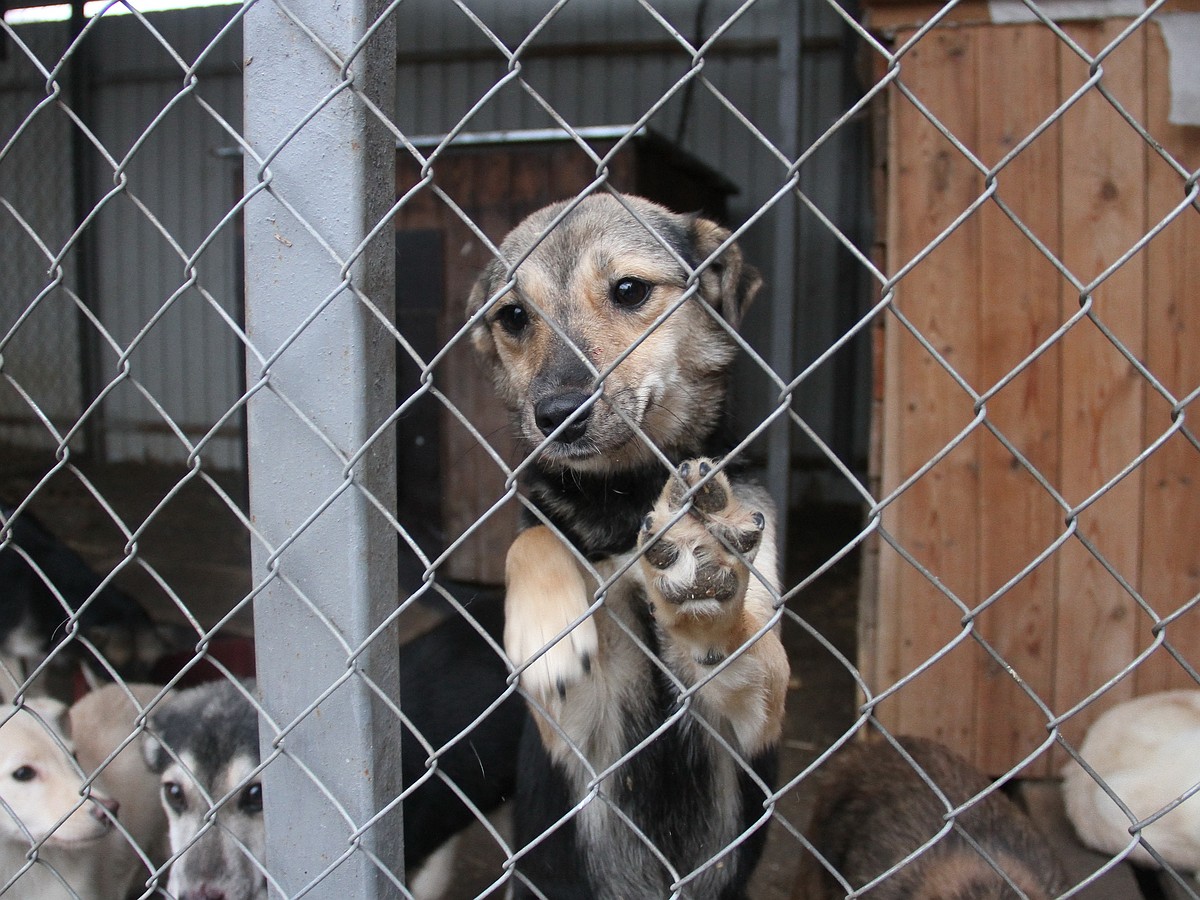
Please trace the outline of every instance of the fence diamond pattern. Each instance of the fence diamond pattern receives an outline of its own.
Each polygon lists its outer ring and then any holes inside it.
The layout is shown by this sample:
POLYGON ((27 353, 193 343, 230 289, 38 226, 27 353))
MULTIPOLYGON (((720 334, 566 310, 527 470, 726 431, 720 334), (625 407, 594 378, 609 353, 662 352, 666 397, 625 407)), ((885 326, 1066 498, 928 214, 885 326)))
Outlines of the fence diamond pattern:
MULTIPOLYGON (((469 327, 464 296, 445 296, 432 343, 397 300, 419 275, 416 257, 396 252, 397 229, 431 210, 466 243, 442 248, 453 285, 491 257, 520 203, 495 211, 514 183, 473 184, 445 176, 480 125, 515 109, 557 137, 580 177, 564 196, 625 191, 621 166, 649 130, 669 131, 681 108, 704 104, 736 146, 766 162, 733 232, 745 246, 774 248, 758 332, 739 338, 740 376, 756 393, 734 454, 762 473, 781 507, 785 578, 773 624, 783 630, 795 672, 778 780, 761 797, 770 840, 751 895, 789 897, 794 860, 811 849, 803 814, 823 763, 859 734, 933 733, 1003 782, 1085 765, 1079 750, 1085 727, 1117 699, 1168 687, 1199 688, 1194 495, 1200 448, 1189 412, 1200 389, 1193 326, 1200 155, 1194 133, 1159 130, 1162 82, 1137 80, 1166 0, 1104 25, 1062 23, 1029 1, 1021 38, 1054 72, 1055 90, 1039 92, 1039 71, 1014 72, 1012 47, 960 21, 965 5, 951 2, 921 21, 868 29, 862 11, 820 2, 861 61, 862 88, 817 130, 800 138, 793 117, 805 48, 779 38, 781 122, 743 108, 738 87, 715 63, 757 20, 800 29, 789 3, 615 3, 602 9, 671 61, 655 92, 640 83, 618 129, 600 134, 562 103, 546 60, 561 50, 563 25, 587 0, 497 7, 446 0, 437 13, 470 37, 473 64, 492 79, 481 93, 463 89, 449 107, 450 127, 432 140, 396 114, 398 95, 424 88, 397 78, 397 39, 422 28, 428 5, 260 0, 226 8, 219 27, 178 47, 153 16, 111 4, 56 44, 46 26, 3 25, 5 85, 0 137, 0 238, 5 246, 0 307, 0 407, 7 440, 38 461, 1 486, 0 560, 49 591, 67 621, 48 655, 24 655, 3 635, 7 730, 38 693, 73 695, 77 652, 117 684, 146 679, 90 625, 114 585, 149 585, 158 619, 174 621, 154 680, 166 687, 138 698, 121 746, 140 747, 172 693, 200 674, 239 681, 249 671, 221 648, 252 625, 257 680, 243 690, 258 715, 260 758, 207 797, 203 831, 227 832, 244 789, 261 780, 266 849, 238 838, 258 887, 274 896, 421 896, 403 862, 421 838, 415 802, 433 786, 477 824, 454 864, 448 896, 504 896, 529 850, 456 773, 454 753, 478 753, 486 729, 527 699, 490 617, 500 602, 496 585, 465 585, 455 569, 469 556, 502 566, 527 467, 477 395, 463 395, 469 327), (130 12, 141 54, 170 62, 175 83, 132 138, 114 136, 79 72, 105 54, 104 29, 115 12, 130 12), (793 352, 804 301, 786 282, 800 229, 820 233, 872 288, 866 301, 847 296, 836 336, 813 355, 793 352), (407 669, 428 620, 462 622, 499 677, 494 691, 447 734, 431 733, 418 694, 449 705, 450 672, 407 669), (876 346, 872 454, 868 473, 795 400, 870 340, 876 346), (875 246, 808 187, 808 174, 869 116, 878 123, 875 246), (190 552, 196 498, 249 549, 249 573, 213 610, 156 551, 164 536, 190 552), (20 539, 21 522, 63 509, 63 496, 81 498, 116 552, 75 541, 100 576, 76 598, 20 539), (199 122, 241 166, 241 185, 205 203, 151 180, 148 167, 180 122, 199 122), (139 508, 113 497, 138 469, 102 467, 118 410, 139 410, 143 428, 183 461, 139 508), (448 497, 477 492, 469 523, 429 538, 425 512, 407 507, 425 471, 396 463, 422 420, 464 453, 442 453, 436 487, 448 497), (829 472, 862 515, 815 558, 790 475, 797 452, 829 472), (175 270, 137 323, 103 287, 140 279, 137 245, 111 252, 115 224, 140 245, 163 247, 175 270), (850 569, 864 575, 856 657, 847 633, 828 634, 816 599, 850 569), (197 416, 187 398, 216 380, 204 362, 232 352, 246 373, 197 416), (820 665, 848 712, 812 729, 824 702, 803 684, 820 665), (248 487, 213 460, 245 421, 248 487), (244 122, 214 97, 232 59, 244 86, 244 122), (173 322, 196 322, 187 363, 162 338, 173 322), (988 100, 1008 90, 1029 92, 1017 121, 988 100), (231 247, 244 248, 245 284, 224 278, 231 247), (421 758, 416 779, 400 770, 399 745, 421 758), (1037 183, 1045 159, 1062 182, 1037 183)), ((1164 866, 1171 896, 1197 896, 1196 884, 1140 833, 1162 815, 1129 811, 1129 843, 1073 880, 1063 896, 1089 896, 1139 847, 1164 866)), ((15 897, 42 870, 74 896, 92 896, 55 857, 52 840, 28 827, 18 841, 22 863, 0 877, 15 897)), ((180 848, 132 857, 133 896, 164 896, 180 848)), ((750 832, 693 871, 671 872, 672 896, 683 897, 750 832)), ((570 814, 606 801, 603 770, 570 814)), ((842 589, 835 616, 853 618, 856 591, 842 589)), ((2 816, 19 821, 20 808, 3 793, 2 816)), ((622 91, 623 85, 579 85, 578 91, 622 91)))

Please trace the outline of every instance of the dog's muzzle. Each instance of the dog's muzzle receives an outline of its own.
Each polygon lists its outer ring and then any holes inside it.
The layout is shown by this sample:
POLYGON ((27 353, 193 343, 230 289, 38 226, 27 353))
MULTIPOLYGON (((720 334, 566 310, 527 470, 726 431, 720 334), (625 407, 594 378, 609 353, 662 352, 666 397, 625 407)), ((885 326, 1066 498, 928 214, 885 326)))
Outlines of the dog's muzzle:
POLYGON ((557 429, 567 423, 555 440, 567 444, 572 443, 584 436, 587 430, 588 420, 592 407, 583 408, 591 396, 589 392, 571 391, 542 399, 535 404, 534 411, 535 423, 542 434, 548 437, 557 429))

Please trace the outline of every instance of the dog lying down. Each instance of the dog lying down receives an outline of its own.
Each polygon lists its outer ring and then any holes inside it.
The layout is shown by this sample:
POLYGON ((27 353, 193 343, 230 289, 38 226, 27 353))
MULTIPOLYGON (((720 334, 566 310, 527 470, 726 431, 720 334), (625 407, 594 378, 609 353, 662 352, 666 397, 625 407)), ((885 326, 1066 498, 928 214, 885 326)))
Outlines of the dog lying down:
MULTIPOLYGON (((1151 817, 1166 808, 1200 783, 1200 690, 1175 690, 1151 694, 1121 703, 1101 715, 1091 726, 1078 752, 1139 821, 1151 817)), ((1064 768, 1063 792, 1066 812, 1083 844, 1112 855, 1124 851, 1134 840, 1129 830, 1133 823, 1089 773, 1072 761, 1064 768)), ((1194 795, 1141 830, 1142 837, 1173 867, 1200 875, 1200 797, 1194 795)), ((1128 858, 1142 865, 1158 868, 1159 863, 1140 842, 1134 846, 1128 858)))
POLYGON ((742 897, 762 847, 789 670, 775 623, 778 586, 773 509, 764 491, 734 475, 724 428, 728 373, 738 350, 733 334, 760 283, 727 230, 698 216, 673 213, 640 197, 600 194, 537 211, 508 234, 467 302, 473 343, 507 407, 522 450, 533 462, 523 468, 523 493, 533 507, 507 555, 505 645, 533 713, 523 743, 514 822, 519 856, 513 895, 558 898, 742 897))
MULTIPOLYGON (((235 683, 218 681, 179 691, 150 721, 158 740, 148 738, 144 746, 150 766, 161 773, 162 801, 168 817, 171 851, 178 855, 170 870, 168 892, 182 900, 265 900, 267 892, 262 785, 256 770, 260 759, 258 719, 255 708, 235 683), (200 833, 213 802, 223 801, 214 827, 200 833)), ((454 615, 401 647, 401 708, 432 747, 441 748, 469 726, 507 689, 508 667, 468 621, 454 615)), ((439 756, 438 768, 483 812, 495 809, 511 796, 524 711, 517 696, 511 695, 472 730, 469 738, 439 756)), ((424 781, 404 802, 405 864, 415 896, 423 900, 437 894, 436 873, 421 872, 428 880, 412 877, 441 845, 475 820, 474 814, 439 776, 424 781)), ((426 773, 426 754, 421 743, 406 728, 401 743, 403 784, 413 784, 426 773)), ((469 607, 473 616, 498 639, 502 625, 499 609, 482 603, 469 607)))
MULTIPOLYGON (((828 866, 806 851, 803 856, 793 900, 834 900, 870 883, 941 833, 950 809, 966 803, 992 787, 990 781, 958 756, 934 741, 904 736, 898 742, 946 799, 939 797, 916 770, 889 742, 878 741, 847 746, 818 772, 818 793, 806 835, 828 866)), ((1060 866, 1031 820, 1002 793, 993 792, 976 801, 955 818, 958 825, 865 894, 873 900, 1014 900, 1017 886, 1029 900, 1056 897, 1065 888, 1060 866), (990 857, 991 863, 959 832, 960 827, 990 857)))
MULTIPOLYGON (((106 761, 132 732, 138 710, 120 686, 110 685, 88 695, 68 711, 59 701, 43 697, 30 699, 23 708, 6 707, 0 730, 0 841, 0 893, 15 900, 52 900, 77 896, 83 900, 120 900, 137 889, 165 859, 165 843, 161 838, 165 823, 157 801, 157 780, 147 769, 135 744, 130 744, 110 762, 106 761), (85 799, 85 779, 106 763, 103 773, 92 783, 85 799), (37 861, 24 868, 33 843, 38 843, 37 861), (150 869, 143 863, 135 845, 148 855, 150 869)), ((158 689, 135 685, 131 687, 140 704, 150 701, 158 689)))

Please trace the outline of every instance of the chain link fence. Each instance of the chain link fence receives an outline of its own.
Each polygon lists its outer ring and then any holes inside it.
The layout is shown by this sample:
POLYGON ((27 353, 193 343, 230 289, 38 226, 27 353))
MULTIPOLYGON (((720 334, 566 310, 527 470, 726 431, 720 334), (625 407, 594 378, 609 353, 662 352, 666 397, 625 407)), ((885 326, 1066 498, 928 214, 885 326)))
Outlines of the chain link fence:
MULTIPOLYGON (((0 74, 0 595, 4 861, 0 889, 17 897, 543 896, 521 867, 557 831, 611 808, 664 871, 665 897, 703 897, 705 879, 767 834, 748 897, 858 896, 924 874, 957 839, 1017 896, 1040 896, 974 817, 1007 794, 1042 828, 1063 869, 1046 896, 1198 896, 1195 737, 1200 588, 1195 549, 1200 444, 1187 414, 1200 389, 1195 329, 1200 146, 1162 38, 1195 14, 1158 3, 1097 14, 1025 3, 930 6, 568 0, 552 3, 258 1, 185 12, 142 14, 117 2, 56 24, 5 16, 0 74), (532 505, 523 479, 530 465, 471 349, 471 327, 504 300, 501 292, 467 318, 470 288, 510 228, 552 200, 638 193, 725 224, 766 283, 739 336, 731 399, 736 464, 767 486, 777 508, 781 580, 753 571, 774 602, 770 621, 698 683, 675 685, 682 702, 626 754, 599 765, 560 823, 523 845, 509 820, 526 705, 541 709, 545 740, 567 735, 521 678, 529 664, 504 654, 504 557, 532 505), (776 780, 753 789, 751 824, 686 871, 613 801, 610 782, 682 720, 710 731, 721 757, 748 774, 754 761, 689 703, 703 686, 778 634, 792 664, 776 780), (848 748, 865 740, 926 771, 916 790, 935 800, 932 824, 892 859, 876 845, 903 833, 909 801, 866 801, 889 815, 847 825, 876 867, 856 870, 808 818, 848 748), (1156 724, 1184 742, 1150 796, 1083 741, 1105 710, 1171 689, 1178 703, 1138 707, 1109 740, 1153 753, 1156 724), (961 784, 899 736, 935 738, 979 770, 961 784), (43 766, 70 789, 61 807, 21 794, 43 766), (1066 819, 1113 823, 1084 850, 1066 819), (1095 805, 1058 799, 1061 774, 1095 805), (91 835, 83 849, 55 839, 79 829, 91 835), (797 887, 799 859, 819 874, 797 887)), ((606 610, 606 590, 538 656, 606 610)), ((712 261, 685 261, 692 303, 712 261)), ((655 341, 656 322, 627 351, 655 341)))

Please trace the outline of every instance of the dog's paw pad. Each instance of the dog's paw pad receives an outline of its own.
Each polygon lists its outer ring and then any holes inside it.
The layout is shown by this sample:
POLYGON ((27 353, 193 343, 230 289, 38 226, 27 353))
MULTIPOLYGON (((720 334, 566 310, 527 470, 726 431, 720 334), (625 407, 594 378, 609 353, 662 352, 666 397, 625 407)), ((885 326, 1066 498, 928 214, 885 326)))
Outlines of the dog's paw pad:
POLYGON ((694 459, 682 463, 663 491, 650 514, 644 519, 638 541, 653 599, 675 609, 692 606, 694 613, 705 607, 726 606, 743 595, 749 576, 749 566, 757 553, 768 524, 765 513, 739 499, 725 474, 710 459, 694 459))
POLYGON ((716 538, 730 549, 747 556, 757 549, 762 539, 766 524, 765 515, 759 511, 754 511, 745 524, 731 525, 720 523, 714 523, 710 524, 710 530, 716 538))
POLYGON ((730 492, 725 474, 719 472, 713 475, 713 464, 711 460, 702 458, 683 462, 679 467, 676 474, 670 481, 670 505, 676 509, 683 505, 687 492, 700 485, 692 496, 693 507, 703 513, 714 514, 724 509, 729 503, 730 492))
POLYGON ((739 578, 732 568, 713 562, 707 562, 696 567, 693 577, 683 582, 665 581, 661 587, 663 598, 674 605, 681 606, 685 604, 707 601, 727 602, 735 597, 739 589, 739 578))
POLYGON ((648 515, 644 518, 639 536, 639 544, 642 548, 643 557, 653 567, 660 570, 666 569, 675 564, 679 557, 679 549, 676 544, 666 539, 655 540, 656 524, 654 515, 648 515))

